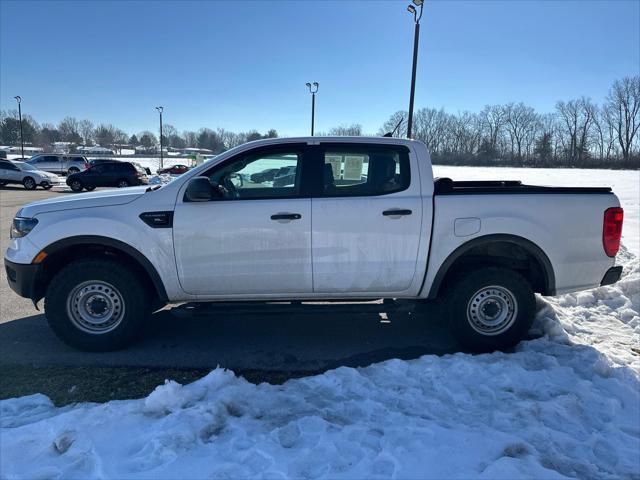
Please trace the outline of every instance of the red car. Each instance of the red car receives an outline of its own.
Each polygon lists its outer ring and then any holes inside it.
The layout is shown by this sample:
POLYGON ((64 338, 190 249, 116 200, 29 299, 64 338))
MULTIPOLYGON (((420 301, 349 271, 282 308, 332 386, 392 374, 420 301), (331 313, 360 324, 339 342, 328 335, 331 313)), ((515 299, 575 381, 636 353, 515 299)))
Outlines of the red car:
POLYGON ((165 174, 180 175, 188 171, 189 167, 185 165, 179 164, 173 166, 157 170, 158 175, 159 174, 165 174))

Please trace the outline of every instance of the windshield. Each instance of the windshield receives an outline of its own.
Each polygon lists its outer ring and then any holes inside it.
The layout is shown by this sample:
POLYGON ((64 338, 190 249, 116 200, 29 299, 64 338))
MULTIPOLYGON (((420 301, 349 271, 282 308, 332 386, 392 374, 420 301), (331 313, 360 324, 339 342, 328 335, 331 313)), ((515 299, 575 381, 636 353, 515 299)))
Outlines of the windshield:
POLYGON ((14 163, 20 170, 27 171, 36 171, 37 169, 31 165, 27 163, 23 162, 14 162, 14 163))

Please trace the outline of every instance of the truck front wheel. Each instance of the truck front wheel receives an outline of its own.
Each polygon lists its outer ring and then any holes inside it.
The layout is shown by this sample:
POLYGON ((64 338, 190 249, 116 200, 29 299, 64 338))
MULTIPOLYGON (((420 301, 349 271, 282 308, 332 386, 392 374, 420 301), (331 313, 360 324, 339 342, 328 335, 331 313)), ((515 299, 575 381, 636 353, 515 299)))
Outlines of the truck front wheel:
POLYGON ((455 276, 445 287, 445 307, 452 333, 466 350, 476 352, 488 352, 512 347, 525 337, 532 324, 535 313, 535 296, 527 280, 515 271, 498 267, 487 267, 474 270, 468 270, 455 276))
POLYGON ((73 262, 60 271, 51 281, 45 296, 45 313, 49 324, 58 337, 73 348, 89 351, 109 351, 123 348, 134 340, 140 331, 149 312, 147 295, 143 286, 131 271, 119 262, 111 260, 90 259, 73 262))

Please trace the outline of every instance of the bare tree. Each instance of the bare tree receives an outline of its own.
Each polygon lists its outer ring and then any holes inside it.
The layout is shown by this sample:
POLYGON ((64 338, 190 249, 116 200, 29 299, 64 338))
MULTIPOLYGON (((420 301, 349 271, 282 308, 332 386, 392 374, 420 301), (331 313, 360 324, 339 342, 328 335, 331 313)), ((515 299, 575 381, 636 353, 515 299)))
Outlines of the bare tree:
POLYGON ((450 116, 442 109, 438 110, 430 108, 423 108, 418 110, 414 114, 414 138, 423 141, 432 153, 440 153, 444 146, 447 136, 451 132, 449 131, 450 123, 450 116))
POLYGON ((590 130, 592 128, 596 114, 596 107, 588 98, 582 97, 576 100, 571 100, 567 102, 561 101, 557 102, 556 108, 564 128, 564 133, 568 138, 568 142, 566 145, 566 153, 567 159, 570 164, 580 165, 588 153, 588 142, 590 130))
POLYGON ((362 129, 362 125, 358 124, 353 124, 348 126, 346 125, 339 125, 341 126, 331 128, 328 133, 329 136, 363 136, 362 129))
POLYGON ((489 144, 493 150, 497 150, 498 139, 501 132, 504 127, 506 120, 506 112, 504 107, 500 105, 486 105, 479 115, 480 123, 484 133, 489 142, 489 144))
POLYGON ((78 120, 72 117, 66 117, 58 124, 58 130, 60 133, 62 140, 68 142, 79 143, 82 139, 82 138, 79 132, 79 124, 78 120))
POLYGON ((510 103, 505 106, 505 122, 507 130, 509 134, 511 146, 511 155, 517 159, 522 161, 522 150, 525 139, 530 133, 533 123, 537 121, 537 117, 533 108, 525 105, 522 102, 517 104, 510 103))
POLYGON ((379 132, 380 135, 393 132, 393 136, 398 138, 402 138, 406 137, 407 133, 407 123, 408 113, 405 111, 397 111, 385 122, 379 132))
POLYGON ((117 128, 110 124, 100 124, 95 130, 94 134, 95 140, 97 144, 103 147, 107 147, 114 144, 117 128))
POLYGON ((94 127, 93 123, 89 120, 85 119, 79 123, 79 132, 85 145, 88 146, 92 145, 94 133, 94 127))
POLYGON ((197 144, 197 133, 193 131, 184 131, 182 135, 183 138, 188 148, 195 148, 197 144))
POLYGON ((622 152, 623 160, 628 161, 632 153, 633 142, 640 126, 640 120, 639 116, 640 108, 640 76, 634 76, 615 81, 606 99, 605 108, 607 112, 607 117, 615 133, 622 152))

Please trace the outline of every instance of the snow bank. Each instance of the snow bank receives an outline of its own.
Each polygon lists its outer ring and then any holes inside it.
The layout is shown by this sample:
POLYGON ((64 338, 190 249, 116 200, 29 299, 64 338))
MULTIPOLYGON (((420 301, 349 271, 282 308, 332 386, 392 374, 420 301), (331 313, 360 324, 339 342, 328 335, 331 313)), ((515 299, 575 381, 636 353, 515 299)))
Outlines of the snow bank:
POLYGON ((413 361, 391 360, 365 368, 341 368, 316 376, 288 381, 284 385, 252 384, 226 370, 217 369, 201 380, 185 386, 169 380, 144 399, 80 405, 58 409, 43 395, 1 401, 0 470, 2 478, 378 478, 639 478, 640 472, 640 266, 631 253, 621 252, 627 275, 616 285, 540 301, 534 329, 540 338, 521 343, 513 354, 425 356, 413 361))

